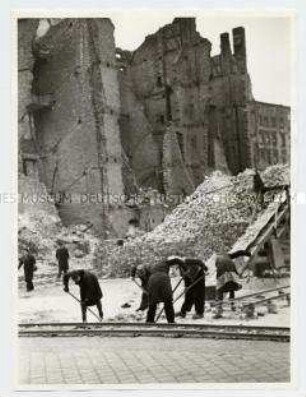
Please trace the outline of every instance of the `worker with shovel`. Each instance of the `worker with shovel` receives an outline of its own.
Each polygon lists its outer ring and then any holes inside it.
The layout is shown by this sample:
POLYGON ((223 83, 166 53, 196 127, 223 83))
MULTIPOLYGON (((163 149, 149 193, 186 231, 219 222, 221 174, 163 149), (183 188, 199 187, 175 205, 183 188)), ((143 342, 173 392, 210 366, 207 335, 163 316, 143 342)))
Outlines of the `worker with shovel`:
MULTIPOLYGON (((235 299, 235 292, 241 289, 242 286, 238 279, 240 276, 236 268, 236 266, 233 260, 237 258, 242 256, 246 256, 250 257, 251 255, 248 251, 240 250, 239 251, 232 253, 217 255, 215 264, 216 268, 217 286, 217 309, 214 318, 217 319, 221 318, 223 313, 223 304, 222 306, 223 298, 225 293, 229 293, 229 299, 231 300, 235 299)), ((234 302, 231 302, 231 310, 235 312, 235 306, 234 302)))
POLYGON ((64 285, 64 291, 69 294, 69 282, 70 276, 75 283, 75 284, 79 285, 80 291, 80 301, 82 313, 82 319, 83 323, 87 322, 87 308, 90 306, 96 306, 98 310, 100 322, 103 318, 103 314, 101 300, 103 296, 97 277, 92 273, 88 271, 84 270, 75 270, 65 274, 63 279, 64 285))
POLYGON ((150 275, 148 283, 148 287, 149 309, 148 308, 146 323, 155 323, 155 316, 158 303, 164 303, 164 308, 168 324, 169 323, 175 323, 175 315, 173 305, 173 296, 171 282, 169 275, 170 266, 173 264, 171 261, 166 260, 156 265, 151 267, 150 271, 151 275, 150 275))
POLYGON ((207 266, 200 259, 192 258, 180 258, 179 263, 180 271, 185 284, 185 298, 183 304, 179 313, 176 315, 184 318, 186 317, 186 313, 190 311, 194 305, 195 309, 195 313, 191 318, 195 320, 200 319, 204 317, 205 299, 205 274, 208 270, 207 266))

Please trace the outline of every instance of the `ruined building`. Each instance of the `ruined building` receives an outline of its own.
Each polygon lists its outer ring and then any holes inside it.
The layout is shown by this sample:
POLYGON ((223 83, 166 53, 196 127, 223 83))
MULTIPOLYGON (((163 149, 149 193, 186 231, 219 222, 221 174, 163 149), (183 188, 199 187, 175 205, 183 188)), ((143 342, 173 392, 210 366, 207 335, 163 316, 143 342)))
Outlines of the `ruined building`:
POLYGON ((152 188, 169 195, 189 195, 206 175, 217 168, 227 173, 236 174, 248 167, 263 169, 270 164, 289 162, 290 109, 284 106, 256 102, 252 95, 251 83, 247 68, 245 33, 243 27, 233 28, 233 53, 228 32, 221 34, 221 51, 219 55, 211 57, 211 43, 197 32, 194 18, 177 18, 154 34, 146 37, 144 43, 133 52, 116 49, 113 35, 114 27, 109 18, 95 19, 65 19, 55 24, 41 37, 37 37, 38 19, 19 19, 18 24, 18 77, 19 187, 21 194, 27 184, 44 185, 50 194, 70 197, 58 203, 58 212, 66 224, 91 222, 98 230, 110 230, 117 236, 124 235, 130 218, 138 218, 140 224, 151 222, 150 229, 163 220, 164 208, 156 204, 147 209, 126 205, 126 198, 143 188, 152 188))
POLYGON ((122 142, 138 180, 142 184, 147 184, 172 193, 192 191, 203 180, 203 176, 216 169, 235 174, 247 168, 256 166, 263 169, 270 164, 289 161, 289 151, 290 109, 286 107, 256 102, 252 95, 251 82, 247 69, 247 59, 244 27, 233 28, 233 54, 231 48, 229 33, 221 33, 221 50, 219 55, 211 57, 211 43, 197 32, 194 18, 176 18, 173 23, 165 26, 153 35, 147 36, 143 44, 133 53, 117 50, 117 58, 119 58, 122 113, 121 118, 121 130, 122 142))

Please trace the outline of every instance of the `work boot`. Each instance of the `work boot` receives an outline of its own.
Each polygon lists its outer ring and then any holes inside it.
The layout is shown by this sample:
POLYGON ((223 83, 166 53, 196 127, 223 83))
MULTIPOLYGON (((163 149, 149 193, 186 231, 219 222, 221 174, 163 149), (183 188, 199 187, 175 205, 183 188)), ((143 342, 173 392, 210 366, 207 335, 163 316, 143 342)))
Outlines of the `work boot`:
POLYGON ((204 318, 204 314, 197 314, 197 313, 193 315, 192 318, 194 320, 196 320, 204 318))

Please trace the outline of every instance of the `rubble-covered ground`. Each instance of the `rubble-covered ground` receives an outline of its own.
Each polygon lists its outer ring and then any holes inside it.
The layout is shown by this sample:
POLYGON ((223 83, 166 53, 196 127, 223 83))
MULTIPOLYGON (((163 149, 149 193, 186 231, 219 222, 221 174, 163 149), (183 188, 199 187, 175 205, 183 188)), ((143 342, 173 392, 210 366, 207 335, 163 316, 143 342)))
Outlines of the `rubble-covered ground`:
MULTIPOLYGON (((55 256, 58 241, 64 242, 68 248, 71 259, 72 268, 93 268, 94 252, 100 240, 93 235, 88 225, 77 225, 68 227, 64 227, 56 213, 52 213, 36 207, 35 211, 26 211, 18 215, 18 237, 19 255, 22 255, 22 247, 33 248, 37 261, 37 272, 34 274, 39 277, 52 276, 58 271, 58 264, 55 256)), ((22 278, 23 270, 19 270, 20 277, 22 278)))
MULTIPOLYGON (((96 253, 97 265, 101 273, 115 276, 128 274, 131 265, 140 263, 152 266, 170 255, 177 254, 183 256, 195 256, 207 261, 214 253, 227 252, 252 223, 262 214, 263 210, 259 204, 257 196, 253 189, 253 170, 247 170, 237 176, 224 175, 217 171, 205 179, 192 195, 188 197, 165 218, 164 222, 160 224, 152 231, 125 243, 123 247, 116 246, 115 242, 100 245, 96 253)), ((289 183, 290 177, 289 167, 285 165, 278 165, 267 168, 261 175, 266 186, 280 186, 289 183)), ((265 206, 273 202, 274 197, 279 191, 265 193, 265 206)))
MULTIPOLYGON (((25 323, 48 322, 81 322, 81 312, 79 304, 68 294, 63 291, 63 285, 54 279, 52 284, 44 285, 40 284, 36 286, 34 291, 30 293, 25 292, 25 286, 20 283, 19 293, 18 312, 19 322, 25 323)), ((104 296, 102 300, 105 321, 128 322, 145 322, 145 313, 134 311, 139 307, 141 291, 130 279, 99 279, 104 296), (127 308, 120 307, 126 303, 131 306, 127 308)), ((233 312, 229 311, 229 306, 225 305, 224 318, 216 320, 212 318, 213 312, 207 302, 205 315, 204 319, 198 320, 192 320, 194 309, 189 313, 185 319, 177 318, 177 323, 192 323, 241 324, 275 326, 289 326, 290 322, 290 309, 285 300, 277 300, 276 305, 278 310, 278 314, 268 313, 267 307, 263 305, 257 308, 257 314, 254 319, 246 319, 241 313, 241 311, 233 312)), ((243 289, 237 293, 237 296, 242 295, 246 295, 254 290, 259 291, 266 290, 276 285, 273 279, 253 279, 251 282, 243 281, 243 289)), ((70 281, 70 291, 77 297, 79 297, 79 288, 70 281)), ((279 286, 289 285, 288 279, 279 279, 276 284, 279 286)), ((174 305, 175 311, 179 311, 183 301, 182 297, 174 305)), ((95 322, 98 320, 90 313, 88 313, 88 322, 95 322)), ((174 298, 180 295, 182 291, 183 285, 181 284, 174 296, 174 298)), ((177 278, 172 278, 172 285, 175 286, 179 279, 177 278)), ((159 322, 166 322, 165 316, 162 316, 159 322)), ((97 309, 93 307, 91 309, 97 313, 97 309)))
MULTIPOLYGON (((58 240, 64 241, 70 251, 70 269, 84 268, 93 269, 99 274, 104 295, 103 302, 105 320, 124 321, 144 321, 144 315, 134 312, 139 305, 140 291, 132 281, 118 277, 129 275, 131 265, 141 263, 152 265, 172 254, 198 257, 212 263, 213 254, 217 252, 228 251, 249 226, 264 213, 257 202, 253 189, 253 171, 247 170, 241 174, 232 177, 216 172, 206 178, 196 191, 166 217, 164 221, 152 231, 127 242, 121 248, 116 244, 116 240, 103 241, 97 238, 86 225, 64 227, 56 213, 37 208, 33 211, 24 211, 19 214, 19 248, 32 246, 36 252, 38 269, 34 277, 35 290, 31 293, 24 292, 23 271, 19 270, 19 318, 21 322, 68 321, 80 321, 80 309, 78 304, 68 295, 63 292, 61 283, 56 280, 57 266, 55 256, 56 244, 58 240), (126 308, 120 307, 126 302, 132 307, 126 308)), ((243 320, 238 313, 226 312, 223 321, 233 323, 244 321, 253 322, 257 324, 288 325, 290 311, 286 303, 280 300, 276 304, 283 307, 277 315, 269 313, 263 306, 258 318, 251 320, 243 320)), ((273 166, 261 174, 266 186, 278 186, 289 182, 289 168, 285 166, 273 166)), ((239 293, 244 295, 251 291, 258 291, 289 283, 288 279, 255 280, 245 284, 239 293)), ((212 311, 208 305, 205 318, 199 322, 217 321, 212 319, 212 311)), ((273 201, 273 193, 266 193, 266 207, 273 201)), ((191 313, 187 318, 178 322, 191 322, 191 313)), ((209 277, 215 278, 211 268, 207 284, 211 281, 209 277)), ((175 304, 176 311, 180 308, 181 300, 175 304)), ((75 287, 75 295, 79 292, 75 287)))

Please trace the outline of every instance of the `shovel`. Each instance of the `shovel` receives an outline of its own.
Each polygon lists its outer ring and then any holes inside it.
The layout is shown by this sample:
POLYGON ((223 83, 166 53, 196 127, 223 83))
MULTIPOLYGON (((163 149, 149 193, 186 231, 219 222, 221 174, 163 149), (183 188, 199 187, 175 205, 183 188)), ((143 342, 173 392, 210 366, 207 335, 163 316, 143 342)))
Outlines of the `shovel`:
MULTIPOLYGON (((183 292, 180 294, 178 296, 174 301, 173 304, 175 303, 195 285, 201 280, 206 277, 206 274, 204 274, 204 275, 200 277, 192 283, 189 287, 185 288, 183 292)), ((163 308, 158 315, 156 319, 156 322, 159 319, 164 309, 165 308, 163 308)), ((183 279, 181 279, 178 284, 173 291, 173 293, 174 293, 180 283, 183 279)))
MULTIPOLYGON (((99 320, 100 323, 100 318, 97 316, 95 312, 88 307, 87 306, 88 311, 99 320)), ((81 301, 74 295, 69 291, 68 290, 68 294, 71 296, 77 301, 81 304, 81 301)))

